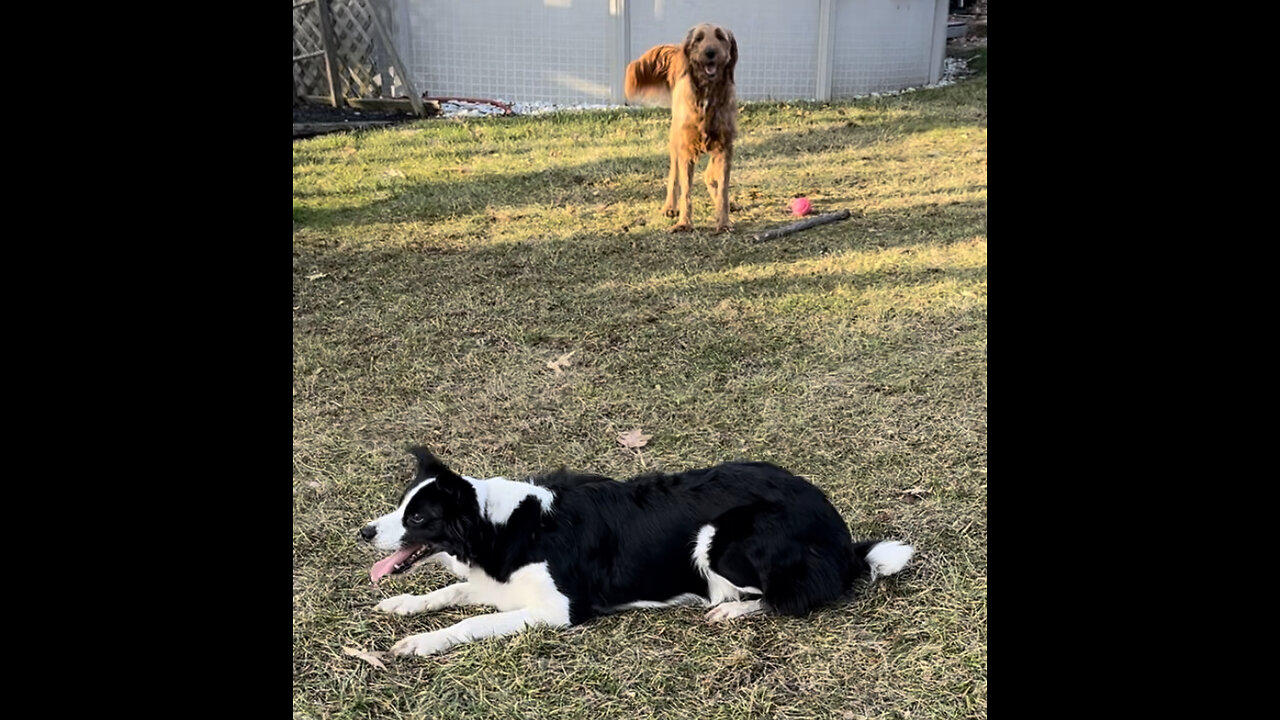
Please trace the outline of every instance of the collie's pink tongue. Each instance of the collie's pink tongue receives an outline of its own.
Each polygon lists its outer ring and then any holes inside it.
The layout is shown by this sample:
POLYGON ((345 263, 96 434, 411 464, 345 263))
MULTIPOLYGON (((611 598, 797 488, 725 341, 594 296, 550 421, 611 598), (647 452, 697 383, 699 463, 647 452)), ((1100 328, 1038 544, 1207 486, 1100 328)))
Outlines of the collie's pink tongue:
POLYGON ((378 562, 373 566, 370 572, 371 581, 376 585, 380 578, 390 573, 396 565, 400 564, 408 558, 417 550, 421 547, 416 545, 398 551, 378 562))

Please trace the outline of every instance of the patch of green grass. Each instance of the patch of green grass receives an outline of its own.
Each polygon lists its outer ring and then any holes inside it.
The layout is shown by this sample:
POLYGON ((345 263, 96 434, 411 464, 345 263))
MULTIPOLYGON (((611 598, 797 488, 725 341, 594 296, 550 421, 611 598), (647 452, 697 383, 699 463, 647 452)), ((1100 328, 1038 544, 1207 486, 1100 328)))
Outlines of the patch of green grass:
POLYGON ((662 215, 668 111, 604 112, 459 121, 435 120, 354 135, 332 135, 294 142, 294 710, 299 717, 604 718, 961 718, 986 716, 986 63, 979 74, 948 88, 848 103, 764 103, 744 105, 732 180, 734 234, 711 235, 711 204, 698 178, 693 233, 672 236, 662 215), (456 648, 439 657, 390 662, 384 671, 342 653, 343 647, 382 651, 405 635, 445 627, 479 609, 395 618, 371 612, 378 599, 403 592, 423 593, 449 581, 444 571, 391 579, 375 590, 366 576, 376 554, 354 543, 356 529, 392 504, 411 467, 403 447, 421 441, 466 475, 518 475, 561 466, 624 477, 655 469, 688 469, 735 458, 770 460, 807 477, 826 491, 857 537, 894 537, 916 544, 917 554, 905 572, 804 619, 756 617, 710 627, 697 609, 624 612, 567 632, 542 629, 456 648), (790 221, 785 203, 802 192, 819 212, 848 208, 852 219, 758 244, 749 235, 790 221), (638 453, 620 448, 614 435, 638 426, 653 437, 638 453), (570 364, 558 375, 546 363, 572 351, 570 364))
POLYGON ((972 73, 985 76, 987 71, 987 48, 983 46, 959 54, 966 60, 967 66, 972 73))

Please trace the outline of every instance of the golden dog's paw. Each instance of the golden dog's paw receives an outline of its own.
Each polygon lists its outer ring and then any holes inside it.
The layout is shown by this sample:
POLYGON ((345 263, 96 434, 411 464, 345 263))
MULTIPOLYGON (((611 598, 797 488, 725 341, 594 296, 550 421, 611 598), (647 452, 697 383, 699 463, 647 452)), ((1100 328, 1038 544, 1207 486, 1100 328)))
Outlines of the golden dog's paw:
POLYGON ((680 222, 670 228, 670 233, 689 232, 693 230, 692 225, 686 222, 680 222))

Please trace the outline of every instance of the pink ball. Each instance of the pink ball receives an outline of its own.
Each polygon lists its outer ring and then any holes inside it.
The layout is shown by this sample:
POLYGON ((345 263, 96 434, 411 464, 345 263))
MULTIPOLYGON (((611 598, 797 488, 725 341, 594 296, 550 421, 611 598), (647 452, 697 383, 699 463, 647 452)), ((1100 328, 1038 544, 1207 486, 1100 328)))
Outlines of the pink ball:
POLYGON ((793 198, 789 205, 789 208, 795 216, 803 216, 807 214, 811 211, 811 203, 807 198, 803 197, 793 198))

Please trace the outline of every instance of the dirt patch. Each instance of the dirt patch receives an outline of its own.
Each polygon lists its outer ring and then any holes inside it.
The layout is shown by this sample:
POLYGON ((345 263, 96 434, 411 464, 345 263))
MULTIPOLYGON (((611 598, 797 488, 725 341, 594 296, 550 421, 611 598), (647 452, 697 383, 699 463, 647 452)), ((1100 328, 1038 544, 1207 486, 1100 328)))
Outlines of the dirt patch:
POLYGON ((333 123, 344 122, 348 123, 377 121, 388 122, 402 122, 411 121, 417 117, 410 112, 389 112, 385 111, 357 110, 346 106, 338 108, 330 106, 308 104, 293 107, 293 123, 333 123))
POLYGON ((294 139, 309 137, 330 132, 346 131, 397 124, 414 120, 418 117, 410 112, 359 110, 346 106, 336 108, 331 106, 311 104, 293 106, 294 139))

